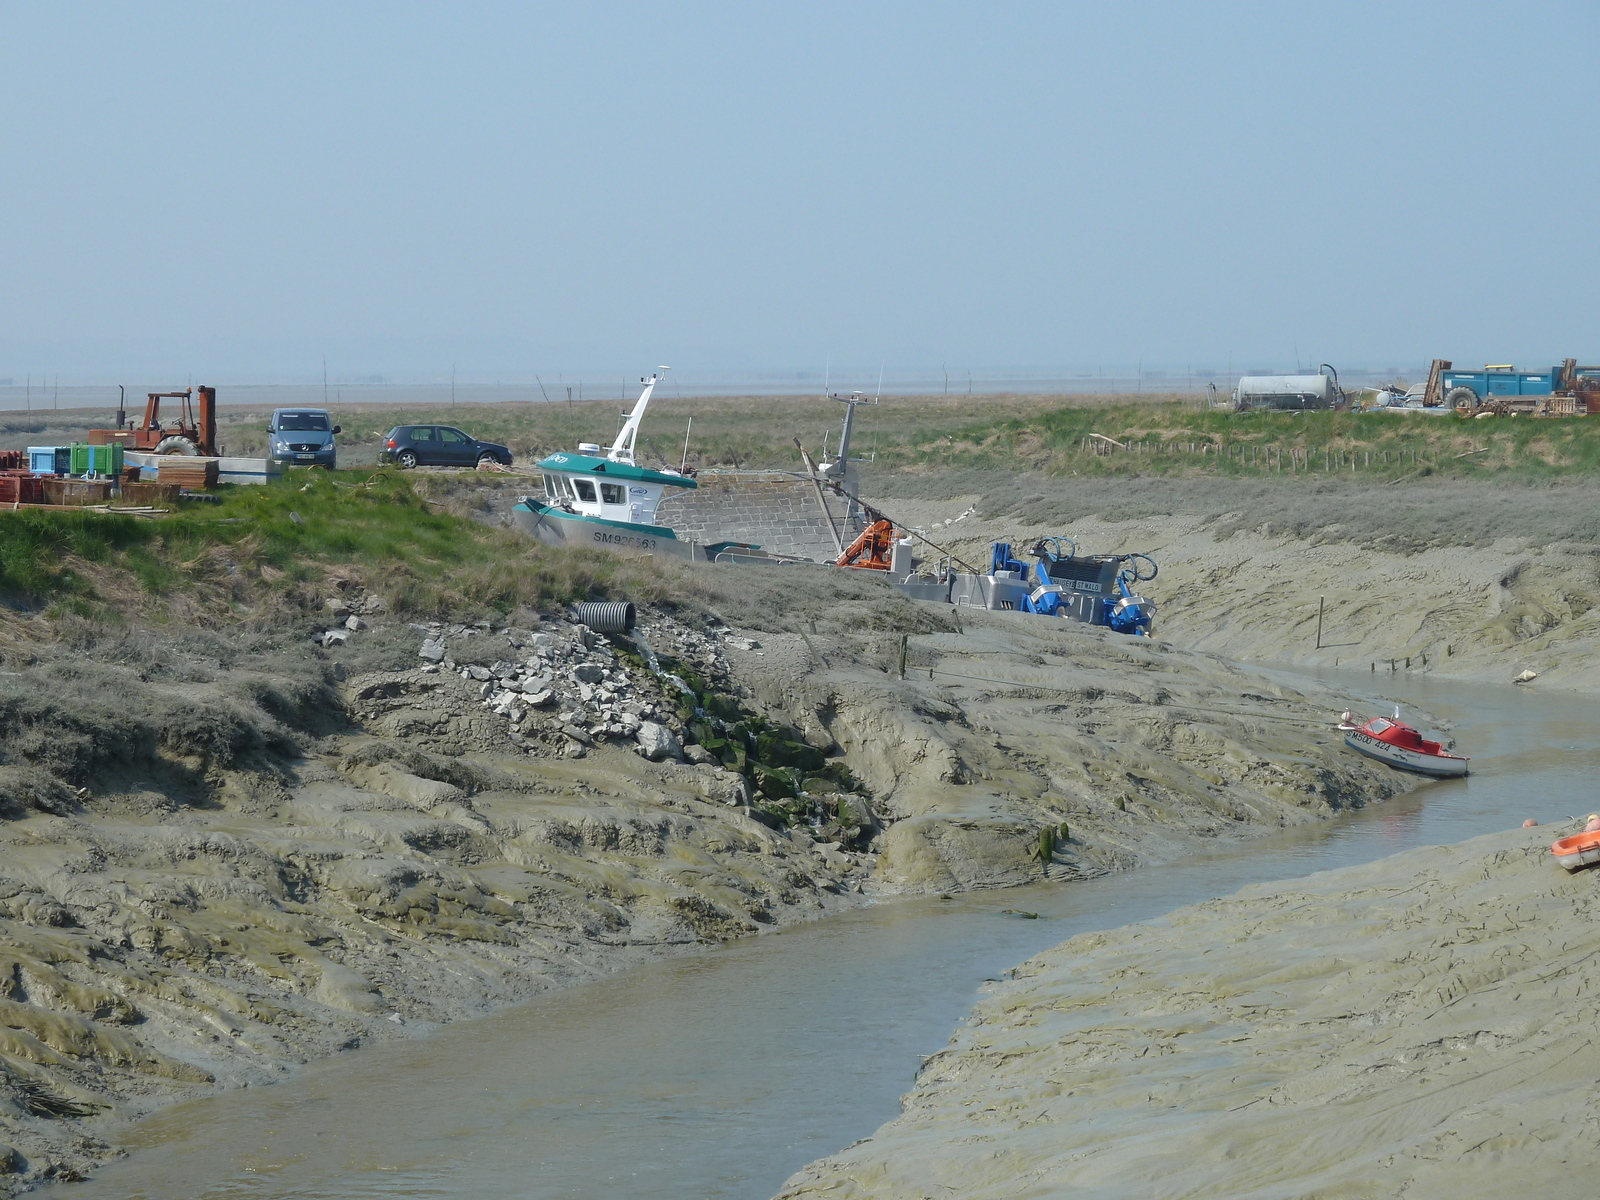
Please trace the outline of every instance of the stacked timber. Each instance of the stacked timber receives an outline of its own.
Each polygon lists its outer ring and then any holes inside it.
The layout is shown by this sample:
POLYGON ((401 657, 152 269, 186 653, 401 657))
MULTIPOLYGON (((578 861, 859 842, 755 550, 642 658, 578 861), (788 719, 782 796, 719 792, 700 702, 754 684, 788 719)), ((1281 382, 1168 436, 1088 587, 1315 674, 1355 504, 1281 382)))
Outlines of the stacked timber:
POLYGON ((218 484, 219 464, 216 458, 202 458, 177 455, 168 455, 161 458, 158 467, 158 480, 160 484, 175 485, 184 490, 213 490, 218 484))

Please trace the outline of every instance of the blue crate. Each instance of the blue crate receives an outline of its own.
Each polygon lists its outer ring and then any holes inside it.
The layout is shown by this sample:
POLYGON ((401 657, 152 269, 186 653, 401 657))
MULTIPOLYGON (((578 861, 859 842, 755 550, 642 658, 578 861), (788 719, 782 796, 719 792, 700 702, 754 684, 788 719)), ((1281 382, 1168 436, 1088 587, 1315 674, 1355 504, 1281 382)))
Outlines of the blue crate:
POLYGON ((40 474, 65 475, 70 474, 70 447, 28 447, 27 452, 29 457, 30 471, 40 474))

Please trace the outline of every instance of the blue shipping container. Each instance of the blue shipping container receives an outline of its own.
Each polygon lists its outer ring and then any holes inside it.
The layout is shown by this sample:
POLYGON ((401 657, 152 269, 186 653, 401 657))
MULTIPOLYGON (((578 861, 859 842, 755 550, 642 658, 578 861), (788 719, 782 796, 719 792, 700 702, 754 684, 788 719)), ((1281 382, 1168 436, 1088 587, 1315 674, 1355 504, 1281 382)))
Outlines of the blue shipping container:
POLYGON ((27 447, 31 471, 40 474, 65 475, 70 474, 70 447, 27 447))

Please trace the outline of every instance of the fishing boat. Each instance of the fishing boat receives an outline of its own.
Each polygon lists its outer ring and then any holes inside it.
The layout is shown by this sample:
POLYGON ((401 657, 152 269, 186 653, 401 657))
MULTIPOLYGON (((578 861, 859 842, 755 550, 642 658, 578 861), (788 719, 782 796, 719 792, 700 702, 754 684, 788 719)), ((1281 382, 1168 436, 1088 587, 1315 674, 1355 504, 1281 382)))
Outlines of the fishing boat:
POLYGON ((659 372, 641 380, 644 388, 611 447, 604 451, 599 444, 579 442, 577 452, 557 451, 536 464, 542 475, 544 497, 522 496, 512 510, 512 525, 552 546, 586 546, 641 553, 658 553, 689 559, 706 559, 707 546, 678 538, 674 530, 656 523, 656 510, 667 488, 694 489, 698 483, 687 469, 650 469, 636 465, 634 447, 640 425, 660 377, 659 372))
POLYGON ((1559 864, 1570 872, 1600 862, 1600 831, 1580 833, 1556 840, 1552 845, 1552 853, 1559 864))
POLYGON ((1392 718, 1358 718, 1347 712, 1342 715, 1338 728, 1345 733, 1345 743, 1358 752, 1396 768, 1438 778, 1462 777, 1468 774, 1468 758, 1451 754, 1443 743, 1424 739, 1417 730, 1401 722, 1398 705, 1392 718))

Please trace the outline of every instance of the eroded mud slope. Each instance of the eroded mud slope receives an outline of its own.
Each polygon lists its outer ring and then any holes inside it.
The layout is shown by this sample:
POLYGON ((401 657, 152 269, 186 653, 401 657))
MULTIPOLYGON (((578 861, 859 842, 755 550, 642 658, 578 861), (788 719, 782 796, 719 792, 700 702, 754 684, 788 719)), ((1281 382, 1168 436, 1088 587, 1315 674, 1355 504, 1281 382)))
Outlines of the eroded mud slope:
POLYGON ((944 1195, 984 1198, 1091 1195, 1100 1200, 1195 1197, 1274 1200, 1313 1196, 1434 1198, 1506 1196, 1577 1197, 1592 1195, 1600 1119, 1593 1086, 1600 1059, 1591 1036, 1600 974, 1599 876, 1566 873, 1551 860, 1549 828, 1485 836, 1454 847, 1427 847, 1372 864, 1261 886, 1124 929, 1080 935, 1018 967, 1014 979, 994 985, 947 1050, 926 1062, 899 1118, 868 1139, 797 1174, 782 1199, 892 1200, 944 1195))

